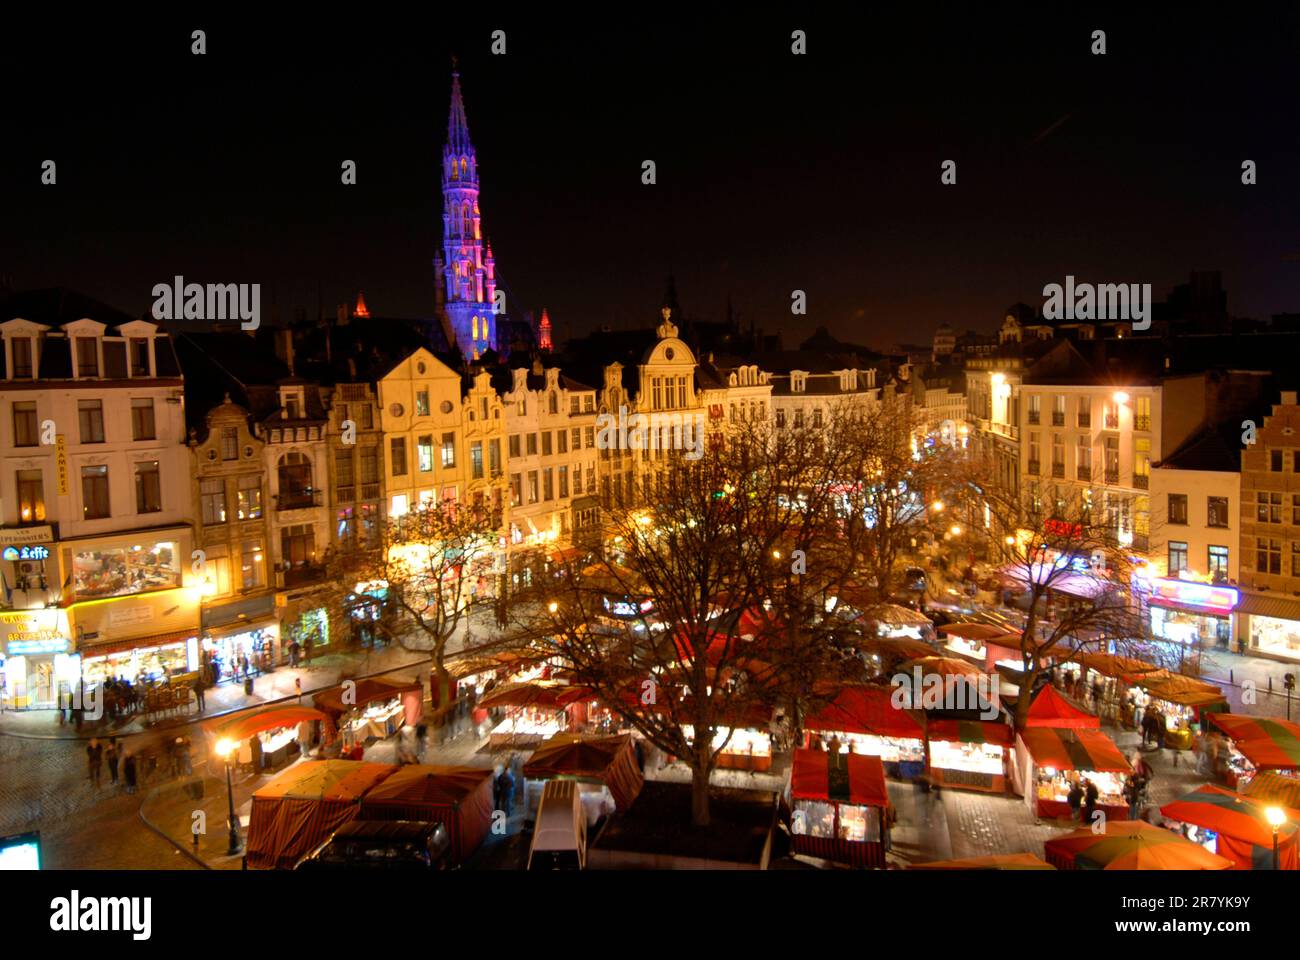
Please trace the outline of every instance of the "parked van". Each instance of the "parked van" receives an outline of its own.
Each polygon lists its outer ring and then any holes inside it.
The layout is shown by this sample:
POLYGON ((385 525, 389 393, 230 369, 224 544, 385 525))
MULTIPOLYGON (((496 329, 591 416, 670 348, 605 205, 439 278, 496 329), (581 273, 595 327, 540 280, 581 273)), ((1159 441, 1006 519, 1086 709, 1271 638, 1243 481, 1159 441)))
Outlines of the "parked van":
POLYGON ((447 869, 450 840, 446 827, 441 823, 418 821, 370 821, 354 820, 337 829, 329 839, 297 864, 294 870, 407 870, 422 871, 447 869))
POLYGON ((544 787, 538 807, 528 862, 528 870, 586 869, 586 819, 582 807, 579 782, 570 780, 549 780, 544 787))

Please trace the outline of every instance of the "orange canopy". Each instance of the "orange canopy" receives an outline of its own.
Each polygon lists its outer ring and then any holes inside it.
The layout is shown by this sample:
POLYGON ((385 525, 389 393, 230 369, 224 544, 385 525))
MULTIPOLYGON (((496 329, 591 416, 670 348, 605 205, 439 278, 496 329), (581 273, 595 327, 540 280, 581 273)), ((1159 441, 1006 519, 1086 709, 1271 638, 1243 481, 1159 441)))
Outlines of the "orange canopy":
MULTIPOLYGON (((1205 784, 1160 808, 1166 818, 1202 827, 1218 834, 1217 853, 1232 860, 1236 869, 1254 869, 1257 862, 1271 866, 1273 830, 1266 817, 1267 803, 1211 784, 1205 784)), ((1295 870, 1300 864, 1297 855, 1297 841, 1300 831, 1295 822, 1286 822, 1278 829, 1280 868, 1295 870)))
POLYGON ((411 765, 401 768, 365 795, 360 804, 359 818, 373 820, 410 820, 443 823, 447 827, 451 843, 452 862, 460 863, 476 849, 491 828, 493 799, 492 793, 493 769, 447 766, 411 765))
POLYGON ((313 695, 313 704, 334 718, 356 707, 362 707, 369 703, 397 699, 401 700, 405 709, 405 721, 412 725, 418 723, 422 712, 422 685, 417 681, 401 681, 382 678, 366 678, 348 682, 313 695))
POLYGON ((1067 770, 1131 773, 1131 765, 1110 738, 1099 730, 1040 727, 1023 730, 1020 735, 1036 766, 1067 770))
POLYGON ((1100 719, 1076 706, 1053 687, 1049 685, 1042 688, 1031 704, 1026 721, 1028 727, 1100 728, 1100 719))
POLYGON ((1243 790, 1244 794, 1254 799, 1267 803, 1277 804, 1287 808, 1288 818, 1294 822, 1300 822, 1300 779, 1281 775, 1267 771, 1261 771, 1254 776, 1243 790))
POLYGON ((1218 686, 1193 678, 1160 670, 1133 678, 1132 683, 1147 691, 1150 695, 1158 699, 1184 706, 1205 706, 1226 701, 1226 697, 1218 686))
POLYGON ((1262 769, 1295 769, 1300 767, 1300 725, 1278 718, 1261 718, 1222 713, 1210 713, 1210 719, 1234 741, 1234 746, 1256 767, 1262 769))
POLYGON ((914 864, 910 865, 907 869, 998 870, 1051 870, 1056 869, 1034 854, 1028 853, 1014 853, 914 864))
POLYGON ((1095 832, 1095 827, 1078 830, 1067 835, 1046 841, 1044 847, 1047 861, 1060 869, 1144 870, 1219 870, 1231 868, 1231 861, 1217 855, 1169 830, 1141 821, 1106 819, 1101 832, 1095 832))
POLYGON ((1084 668, 1092 669, 1108 677, 1127 680, 1131 677, 1136 677, 1161 671, 1159 667, 1134 658, 1099 652, 1084 652, 1073 659, 1084 668))
POLYGON ((210 730, 216 737, 237 740, 247 739, 262 731, 293 726, 305 721, 329 721, 328 716, 321 711, 308 707, 297 705, 275 705, 231 718, 224 718, 211 726, 210 730))
POLYGON ((639 794, 643 783, 630 735, 603 737, 584 737, 568 734, 558 734, 549 739, 536 750, 523 768, 524 777, 535 779, 547 779, 559 777, 599 780, 608 787, 619 810, 627 810, 639 794))
POLYGON ((829 801, 888 808, 889 800, 882 764, 878 756, 847 753, 832 754, 816 750, 796 749, 793 753, 791 780, 791 796, 795 799, 829 801))
POLYGON ((939 628, 940 632, 949 635, 971 640, 982 640, 986 641, 998 639, 1005 637, 1014 638, 1018 643, 1020 634, 1009 632, 1006 628, 992 624, 976 622, 962 622, 945 625, 939 628))

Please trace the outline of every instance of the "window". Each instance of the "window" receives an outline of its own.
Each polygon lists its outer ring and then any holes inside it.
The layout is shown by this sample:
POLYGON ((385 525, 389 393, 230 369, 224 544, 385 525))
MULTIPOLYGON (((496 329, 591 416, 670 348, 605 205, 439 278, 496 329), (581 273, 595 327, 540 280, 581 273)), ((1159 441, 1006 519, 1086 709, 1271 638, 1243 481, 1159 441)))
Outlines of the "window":
POLYGON ((1293 472, 1300 473, 1300 449, 1293 451, 1293 472))
POLYGON ((454 432, 443 433, 442 439, 441 460, 443 468, 454 468, 456 464, 455 449, 455 436, 454 432))
POLYGON ((14 379, 30 379, 34 377, 32 342, 32 337, 17 337, 12 340, 13 374, 14 379))
MULTIPOLYGON (((1210 545, 1208 549, 1208 570, 1213 583, 1226 583, 1229 578, 1229 569, 1228 565, 1229 555, 1229 547, 1210 545)), ((1292 546, 1300 546, 1299 541, 1292 546)))
POLYGON ((492 477, 496 477, 501 474, 500 439, 492 439, 489 443, 489 471, 492 477))
POLYGON ((237 460, 239 456, 239 431, 237 427, 227 427, 222 429, 221 440, 221 454, 223 461, 237 460))
POLYGON ((339 496, 341 500, 348 501, 352 500, 352 488, 355 480, 353 455, 351 450, 335 450, 335 482, 339 490, 339 496))
POLYGON ((278 509, 290 509, 313 506, 312 471, 311 461, 304 455, 296 452, 290 452, 281 457, 277 467, 279 492, 277 504, 278 509))
POLYGON ((136 463, 135 476, 136 498, 137 513, 141 514, 161 511, 161 488, 159 466, 158 460, 136 463))
POLYGON ((678 377, 678 406, 683 408, 687 405, 686 392, 686 381, 685 377, 678 377))
POLYGON ((356 538, 356 521, 353 507, 346 507, 338 510, 336 520, 336 538, 339 543, 351 546, 355 544, 356 538))
POLYGON ((243 589, 248 589, 262 586, 264 582, 262 540, 244 540, 241 546, 241 585, 243 589))
POLYGON ((300 418, 300 403, 297 395, 286 395, 283 400, 283 413, 284 419, 292 420, 296 420, 300 418))
POLYGON ((1292 516, 1291 521, 1292 525, 1300 526, 1300 494, 1292 494, 1292 516))
POLYGON ((129 342, 129 357, 130 369, 129 376, 134 377, 146 377, 150 376, 149 351, 149 342, 147 338, 131 338, 129 342))
POLYGON ((96 338, 90 337, 75 337, 78 377, 95 377, 99 376, 98 351, 98 343, 96 338))
POLYGON ((360 428, 366 430, 373 429, 373 407, 368 403, 364 403, 357 406, 359 412, 360 428))
POLYGON ((17 471, 16 480, 19 522, 24 524, 41 522, 46 519, 45 507, 43 499, 43 485, 42 472, 38 469, 17 471))
POLYGON ((781 429, 785 427, 785 408, 777 408, 775 412, 775 421, 777 429, 781 429))
POLYGON ((558 469, 558 474, 559 490, 558 494, 560 499, 566 499, 569 495, 569 478, 567 465, 561 465, 558 469))
POLYGON ((821 429, 823 425, 823 412, 820 407, 813 410, 812 419, 812 427, 815 429, 821 429))
POLYGON ((1283 451, 1279 449, 1274 449, 1270 451, 1270 470, 1273 472, 1283 472, 1283 451))
POLYGON ((103 443, 105 439, 104 434, 102 400, 79 400, 78 405, 81 443, 103 443))
POLYGON ((1029 463, 1028 470, 1030 474, 1038 474, 1041 457, 1039 435, 1036 431, 1029 434, 1028 455, 1029 463))
POLYGON ((1182 571, 1188 569, 1188 543, 1180 541, 1168 541, 1168 577, 1175 577, 1182 571))
POLYGON ((1264 491, 1256 491, 1257 521, 1261 523, 1281 524, 1281 505, 1282 495, 1278 493, 1272 493, 1264 491))
POLYGON ((222 478, 208 478, 200 480, 201 515, 203 526, 223 524, 227 522, 227 505, 225 483, 222 478))
POLYGON ((471 473, 472 479, 482 479, 484 475, 483 448, 482 441, 474 441, 471 445, 471 473))
POLYGON ((1079 428, 1090 428, 1091 424, 1091 397, 1084 395, 1078 398, 1078 405, 1077 424, 1079 428))
POLYGON ((528 504, 536 503, 538 500, 539 487, 538 482, 538 471, 528 471, 528 504))
POLYGON ((1168 523, 1184 525, 1188 523, 1188 497, 1184 494, 1176 494, 1170 493, 1168 497, 1168 523))
POLYGON ((559 409, 558 402, 558 395, 553 391, 548 394, 548 412, 551 414, 557 414, 559 409))
POLYGON ((391 441, 391 468, 393 476, 404 476, 407 472, 406 437, 393 437, 391 441))
POLYGON ((653 379, 653 388, 652 386, 653 396, 652 409, 660 409, 662 406, 662 392, 661 379, 657 377, 653 379))
POLYGON ((429 394, 426 389, 425 391, 417 391, 416 396, 416 416, 429 416, 430 412, 429 399, 429 394))
POLYGON ((263 514, 262 489, 261 479, 259 475, 242 476, 238 482, 237 497, 238 519, 243 520, 249 520, 260 519, 263 514))
POLYGON ((542 432, 542 454, 545 456, 551 456, 553 452, 552 432, 548 431, 542 432))
POLYGON ((1147 437, 1137 437, 1134 441, 1135 452, 1134 457, 1134 486, 1143 489, 1149 488, 1150 470, 1151 439, 1147 437))
POLYGON ((79 599, 129 595, 151 590, 179 587, 182 583, 177 541, 152 542, 143 538, 130 546, 79 551, 72 553, 71 576, 74 594, 79 599))
POLYGON ((110 517, 108 471, 106 465, 82 467, 81 473, 82 477, 83 515, 84 519, 95 519, 110 517))
POLYGON ((556 435, 557 449, 559 453, 563 454, 568 452, 568 432, 565 430, 557 430, 556 435))
POLYGON ((1060 434, 1054 433, 1052 436, 1052 469, 1054 477, 1064 477, 1065 462, 1064 445, 1064 437, 1060 434))
POLYGON ((37 446, 39 442, 39 433, 37 415, 37 404, 33 401, 15 402, 13 406, 14 440, 15 446, 23 447, 28 446, 37 446))
POLYGON ((533 433, 526 434, 526 447, 527 455, 532 456, 536 455, 538 451, 537 439, 537 435, 533 433))
POLYGON ((547 467, 542 470, 543 487, 542 485, 543 500, 548 501, 554 499, 553 468, 547 467))
POLYGON ((1149 431, 1151 427, 1151 398, 1147 396, 1138 396, 1134 402, 1134 430, 1149 431))
POLYGON ((420 435, 417 441, 417 467, 420 472, 432 472, 434 467, 433 435, 420 435))
MULTIPOLYGON (((1229 526, 1228 497, 1207 497, 1207 526, 1212 527, 1226 528, 1229 526)), ((1300 497, 1296 497, 1296 509, 1300 512, 1300 497)))
POLYGON ((1118 437, 1108 436, 1105 440, 1105 474, 1104 481, 1109 484, 1118 484, 1119 470, 1119 460, 1118 437))
POLYGON ((516 507, 521 505, 522 501, 522 478, 520 473, 511 473, 510 478, 511 506, 516 507))
POLYGON ((804 425, 804 412, 802 408, 795 410, 794 414, 793 423, 794 428, 798 429, 802 429, 804 425))
POLYGON ((132 434, 134 440, 147 440, 156 439, 156 434, 154 410, 154 403, 152 398, 132 398, 132 434))
POLYGON ((1054 403, 1052 417, 1053 426, 1064 426, 1065 420, 1066 396, 1058 394, 1054 396, 1054 403))
POLYGON ((508 439, 508 456, 513 459, 518 459, 521 455, 520 435, 516 434, 511 434, 508 439))
POLYGON ((595 429, 592 425, 584 428, 584 441, 583 446, 587 449, 592 449, 595 445, 595 429))
POLYGON ((1029 396, 1028 423, 1035 426, 1041 422, 1041 396, 1035 394, 1029 396))
POLYGON ((1281 574, 1281 545, 1278 539, 1256 538, 1257 549, 1256 568, 1257 572, 1267 574, 1281 574))
POLYGON ((1079 480, 1090 480, 1092 468, 1091 459, 1091 441, 1087 434, 1078 436, 1076 453, 1077 461, 1076 475, 1079 480))
POLYGON ((378 448, 373 445, 360 449, 360 482, 364 485, 377 483, 379 478, 378 455, 378 448))

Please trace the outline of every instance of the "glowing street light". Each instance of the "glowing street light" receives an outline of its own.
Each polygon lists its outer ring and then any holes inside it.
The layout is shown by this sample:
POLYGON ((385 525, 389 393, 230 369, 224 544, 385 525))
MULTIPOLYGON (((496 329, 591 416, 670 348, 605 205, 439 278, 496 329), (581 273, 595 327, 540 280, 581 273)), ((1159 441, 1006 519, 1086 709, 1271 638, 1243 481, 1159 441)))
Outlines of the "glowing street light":
POLYGON ((1279 806, 1271 806, 1265 809, 1266 820, 1272 828, 1273 842, 1273 870, 1279 870, 1279 830, 1288 821, 1285 813, 1279 806))
POLYGON ((931 508, 935 513, 942 512, 945 508, 945 504, 940 500, 936 500, 931 504, 931 508))
POLYGON ((1116 391, 1113 395, 1113 399, 1116 404, 1123 405, 1127 404, 1130 399, 1128 392, 1122 391, 1116 391))
POLYGON ((555 601, 551 601, 548 605, 548 611, 552 614, 558 613, 558 603, 555 601))
POLYGON ((960 525, 955 524, 950 527, 950 532, 952 536, 957 537, 961 536, 962 532, 962 529, 960 525))
POLYGON ((239 853, 240 845, 238 826, 233 799, 232 762, 239 745, 238 741, 228 738, 221 738, 216 745, 216 752, 225 760, 228 792, 228 810, 229 836, 228 855, 233 856, 239 853))

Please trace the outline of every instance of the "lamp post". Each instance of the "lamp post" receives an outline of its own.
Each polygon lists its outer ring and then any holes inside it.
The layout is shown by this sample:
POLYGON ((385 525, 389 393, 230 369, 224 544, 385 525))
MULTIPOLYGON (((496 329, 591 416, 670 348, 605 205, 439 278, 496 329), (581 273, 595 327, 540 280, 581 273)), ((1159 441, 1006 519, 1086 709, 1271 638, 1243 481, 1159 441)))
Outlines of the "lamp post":
POLYGON ((1279 870, 1279 834, 1280 828, 1287 820, 1285 813, 1280 807, 1271 806, 1266 809, 1265 814, 1267 821, 1272 828, 1273 844, 1273 870, 1279 870))
POLYGON ((229 838, 228 855, 233 856, 238 855, 240 848, 240 841, 233 797, 233 789, 231 761, 238 746, 237 742, 231 739, 223 738, 216 744, 216 750, 225 762, 228 793, 228 810, 229 838))

